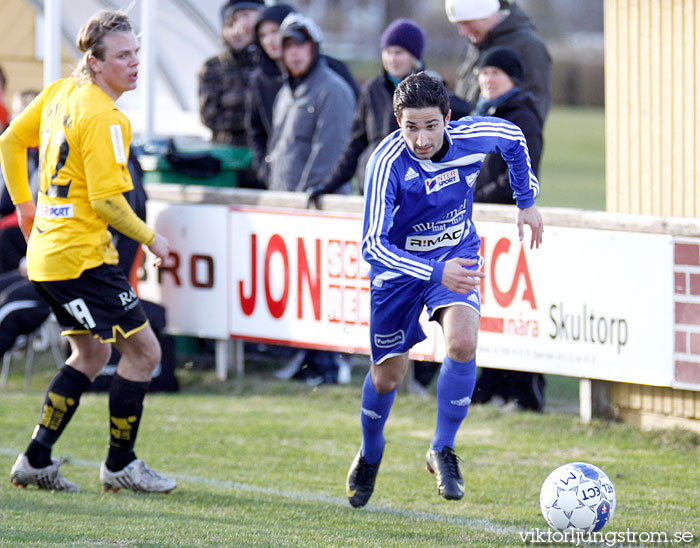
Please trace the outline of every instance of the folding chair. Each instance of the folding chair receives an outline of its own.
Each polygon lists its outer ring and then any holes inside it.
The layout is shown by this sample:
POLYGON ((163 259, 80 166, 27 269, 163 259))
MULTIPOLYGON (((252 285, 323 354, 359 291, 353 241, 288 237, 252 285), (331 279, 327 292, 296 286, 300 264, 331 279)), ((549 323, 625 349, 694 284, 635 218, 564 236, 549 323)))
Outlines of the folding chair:
POLYGON ((29 388, 33 367, 33 363, 35 348, 41 350, 50 349, 57 367, 60 368, 64 364, 65 360, 61 352, 61 344, 60 329, 53 312, 38 329, 27 335, 25 339, 18 337, 14 347, 6 352, 3 358, 2 370, 0 374, 0 388, 6 388, 9 371, 13 355, 25 348, 25 376, 24 385, 25 391, 29 388))

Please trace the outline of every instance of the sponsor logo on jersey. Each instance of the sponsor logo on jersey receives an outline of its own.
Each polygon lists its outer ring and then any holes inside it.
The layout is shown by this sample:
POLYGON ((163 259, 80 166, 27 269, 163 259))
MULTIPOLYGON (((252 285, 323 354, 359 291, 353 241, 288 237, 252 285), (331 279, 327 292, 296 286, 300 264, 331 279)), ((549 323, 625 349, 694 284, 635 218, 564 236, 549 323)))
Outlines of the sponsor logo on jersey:
POLYGON ((405 335, 403 330, 399 330, 395 332, 390 334, 375 334, 374 339, 374 343, 376 347, 383 348, 391 348, 399 344, 403 343, 405 339, 405 335))
POLYGON ((378 420, 382 418, 382 416, 375 412, 369 409, 363 408, 361 408, 361 410, 362 414, 374 420, 378 420))
POLYGON ((126 164, 127 160, 126 155, 122 130, 121 126, 118 124, 110 125, 110 131, 114 154, 116 163, 126 164))
POLYGON ((405 175, 405 181, 408 181, 418 177, 419 176, 417 172, 411 167, 410 166, 405 175))
POLYGON ((459 169, 452 169, 433 178, 425 180, 426 195, 428 194, 439 191, 447 187, 460 181, 459 169))
POLYGON ((409 236, 406 241, 405 249, 409 251, 429 251, 437 248, 453 246, 460 242, 465 231, 465 222, 463 221, 458 225, 450 226, 439 232, 429 235, 421 235, 409 236))
POLYGON ((72 218, 74 215, 74 208, 73 204, 52 205, 50 204, 38 204, 36 211, 36 216, 38 217, 50 219, 57 219, 72 218))
POLYGON ((463 398, 458 400, 451 400, 450 404, 457 406, 466 406, 470 405, 471 401, 470 397, 467 396, 463 398))

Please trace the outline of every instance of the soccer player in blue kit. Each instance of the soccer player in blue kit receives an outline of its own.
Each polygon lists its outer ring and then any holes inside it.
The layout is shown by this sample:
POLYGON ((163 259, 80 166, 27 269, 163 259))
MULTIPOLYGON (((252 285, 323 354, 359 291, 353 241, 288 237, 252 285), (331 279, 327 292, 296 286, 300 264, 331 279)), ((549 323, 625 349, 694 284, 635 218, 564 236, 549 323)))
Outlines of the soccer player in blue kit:
POLYGON ((353 507, 364 507, 372 493, 384 450, 384 429, 397 389, 407 372, 409 348, 426 338, 418 319, 425 305, 431 319, 440 322, 445 338, 446 355, 437 383, 437 418, 435 432, 426 457, 428 471, 436 475, 438 492, 448 500, 460 500, 464 494, 464 484, 453 442, 470 404, 476 377, 475 355, 480 316, 479 286, 483 261, 479 255, 480 239, 472 222, 473 186, 486 153, 499 152, 509 166, 510 181, 518 209, 517 219, 520 241, 524 239, 524 224, 531 226, 531 248, 542 243, 543 221, 534 201, 540 186, 531 168, 526 141, 520 129, 508 121, 491 117, 468 117, 450 123, 449 96, 443 84, 423 72, 406 77, 398 86, 393 97, 393 107, 400 129, 385 138, 373 153, 367 168, 362 253, 370 265, 371 297, 371 368, 363 384, 361 408, 362 445, 350 468, 346 484, 348 500, 353 507))

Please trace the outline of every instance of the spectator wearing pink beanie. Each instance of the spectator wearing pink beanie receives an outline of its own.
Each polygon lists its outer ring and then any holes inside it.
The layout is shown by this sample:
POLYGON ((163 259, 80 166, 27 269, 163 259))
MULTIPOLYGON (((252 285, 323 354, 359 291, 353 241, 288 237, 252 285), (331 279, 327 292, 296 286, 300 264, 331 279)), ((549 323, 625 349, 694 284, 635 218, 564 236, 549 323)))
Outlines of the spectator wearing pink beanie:
POLYGON ((426 40, 426 36, 425 32, 421 26, 413 20, 405 18, 401 18, 396 20, 389 24, 382 34, 380 42, 381 49, 383 50, 391 46, 398 46, 408 51, 417 61, 421 61, 425 47, 426 40))

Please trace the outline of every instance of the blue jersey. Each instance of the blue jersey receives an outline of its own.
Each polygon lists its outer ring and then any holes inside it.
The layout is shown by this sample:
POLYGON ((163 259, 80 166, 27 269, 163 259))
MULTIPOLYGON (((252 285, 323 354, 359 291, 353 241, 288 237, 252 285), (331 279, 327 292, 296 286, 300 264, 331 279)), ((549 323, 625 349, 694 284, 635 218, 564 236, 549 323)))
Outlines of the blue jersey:
POLYGON ((362 250, 364 259, 370 264, 370 278, 374 286, 381 286, 384 280, 407 276, 440 283, 445 261, 455 257, 471 258, 478 254, 480 239, 472 222, 473 188, 485 154, 499 152, 509 166, 511 188, 518 207, 522 209, 532 206, 539 191, 539 183, 531 168, 526 141, 521 130, 511 122, 493 117, 466 117, 446 125, 445 138, 450 145, 446 153, 439 161, 417 159, 406 144, 400 129, 387 136, 374 151, 368 163, 365 180, 365 201, 362 250))

